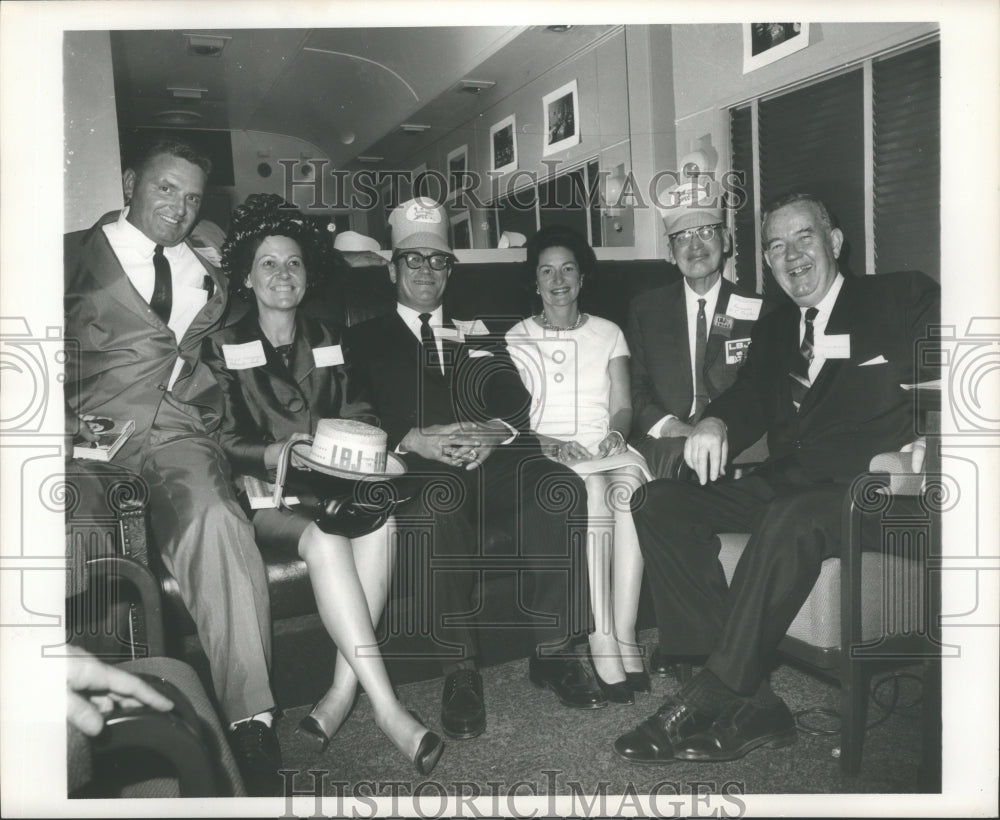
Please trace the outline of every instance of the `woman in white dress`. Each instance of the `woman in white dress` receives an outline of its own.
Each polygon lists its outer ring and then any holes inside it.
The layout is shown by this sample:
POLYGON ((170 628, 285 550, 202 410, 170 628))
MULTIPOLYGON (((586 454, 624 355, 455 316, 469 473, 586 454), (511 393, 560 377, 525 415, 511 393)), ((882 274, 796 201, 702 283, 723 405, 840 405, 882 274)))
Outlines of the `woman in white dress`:
POLYGON ((589 637, 592 661, 599 684, 610 702, 634 703, 634 692, 651 689, 635 630, 643 563, 629 506, 631 495, 649 475, 643 458, 625 445, 632 422, 627 346, 621 329, 611 321, 579 312, 579 292, 596 267, 595 253, 580 235, 565 226, 549 226, 528 241, 526 271, 542 304, 542 312, 517 323, 507 334, 508 349, 532 398, 531 425, 548 456, 573 468, 585 479, 588 495, 588 565, 591 605, 596 630, 589 637))

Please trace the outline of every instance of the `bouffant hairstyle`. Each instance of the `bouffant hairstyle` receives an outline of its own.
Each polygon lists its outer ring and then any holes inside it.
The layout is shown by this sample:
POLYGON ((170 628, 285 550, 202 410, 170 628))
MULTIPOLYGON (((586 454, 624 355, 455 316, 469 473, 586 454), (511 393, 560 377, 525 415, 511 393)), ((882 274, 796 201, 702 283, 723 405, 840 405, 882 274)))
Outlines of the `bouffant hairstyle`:
POLYGON ((523 276, 525 288, 534 293, 536 285, 536 273, 542 252, 553 247, 563 247, 572 252, 578 264, 581 274, 586 277, 592 277, 596 271, 597 262, 595 253, 584 237, 574 229, 564 225, 550 225, 540 230, 526 242, 527 256, 523 276))
POLYGON ((313 286, 319 277, 326 276, 334 260, 331 239, 325 220, 304 215, 295 206, 276 194, 253 194, 233 212, 230 231, 222 250, 222 268, 228 274, 231 292, 248 299, 249 291, 245 283, 251 270, 255 254, 265 239, 272 236, 284 236, 295 240, 300 246, 308 277, 307 287, 313 286))

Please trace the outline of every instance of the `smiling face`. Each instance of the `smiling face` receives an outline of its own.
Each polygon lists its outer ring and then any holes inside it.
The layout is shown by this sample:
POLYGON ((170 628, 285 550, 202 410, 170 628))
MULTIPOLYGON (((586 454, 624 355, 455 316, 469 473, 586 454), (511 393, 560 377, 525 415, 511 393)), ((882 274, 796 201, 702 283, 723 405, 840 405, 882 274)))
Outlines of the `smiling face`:
POLYGON ((684 277, 691 281, 693 287, 695 281, 704 280, 705 288, 711 287, 721 275, 726 255, 730 248, 730 240, 728 232, 724 226, 718 225, 712 238, 706 241, 702 239, 695 233, 688 238, 683 237, 688 231, 678 232, 669 238, 666 255, 667 261, 676 264, 684 277))
POLYGON ((398 302, 418 312, 432 312, 442 303, 447 282, 451 269, 450 265, 439 271, 432 269, 426 257, 442 252, 433 248, 421 247, 406 249, 420 252, 425 258, 423 264, 418 269, 410 269, 403 258, 397 259, 390 268, 390 279, 396 286, 398 302))
POLYGON ((838 272, 837 261, 841 251, 843 236, 840 230, 826 225, 816 204, 806 201, 797 201, 780 208, 768 215, 763 226, 763 239, 765 257, 779 285, 799 307, 812 307, 818 304, 827 293, 838 272))
POLYGON ((305 296, 307 275, 300 246, 296 240, 283 236, 269 236, 263 240, 256 252, 245 284, 255 295, 259 310, 294 310, 305 296))
POLYGON ((564 307, 574 304, 578 298, 583 278, 576 258, 572 251, 564 247, 548 247, 540 252, 536 273, 536 282, 544 307, 564 307))
POLYGON ((129 168, 123 176, 124 193, 129 205, 128 221, 156 244, 167 247, 179 244, 193 228, 201 205, 206 179, 204 171, 196 165, 182 158, 169 154, 158 154, 150 159, 138 172, 129 168))

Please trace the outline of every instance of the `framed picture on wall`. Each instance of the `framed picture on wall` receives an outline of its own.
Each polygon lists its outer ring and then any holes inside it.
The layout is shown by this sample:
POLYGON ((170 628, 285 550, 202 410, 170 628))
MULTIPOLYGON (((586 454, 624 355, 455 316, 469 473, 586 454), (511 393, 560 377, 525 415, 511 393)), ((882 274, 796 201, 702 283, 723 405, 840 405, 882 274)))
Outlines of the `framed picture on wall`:
POLYGON ((744 55, 744 74, 768 64, 807 47, 809 42, 809 23, 751 23, 743 25, 744 55))
POLYGON ((468 158, 468 145, 463 145, 448 153, 447 158, 448 186, 448 191, 449 199, 453 199, 462 184, 463 175, 467 172, 468 158))
POLYGON ((515 170, 517 165, 516 115, 512 114, 490 127, 491 163, 491 170, 500 173, 505 173, 515 170))
POLYGON ((473 248, 470 214, 467 209, 461 212, 450 216, 452 249, 456 250, 473 248))
POLYGON ((544 130, 543 157, 565 150, 580 143, 579 124, 579 109, 577 81, 573 80, 543 97, 544 130))

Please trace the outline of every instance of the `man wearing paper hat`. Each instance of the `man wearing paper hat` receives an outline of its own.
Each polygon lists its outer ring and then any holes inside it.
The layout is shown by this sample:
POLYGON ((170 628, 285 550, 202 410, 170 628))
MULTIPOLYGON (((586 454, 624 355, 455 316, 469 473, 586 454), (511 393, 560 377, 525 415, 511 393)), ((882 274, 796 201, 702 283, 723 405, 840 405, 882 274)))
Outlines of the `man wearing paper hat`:
POLYGON ((631 355, 632 397, 636 422, 634 444, 646 458, 652 471, 660 478, 674 475, 682 456, 684 441, 707 403, 732 383, 749 341, 750 330, 760 311, 761 299, 738 293, 734 285, 722 276, 731 243, 722 207, 721 193, 715 185, 692 182, 676 186, 665 193, 662 218, 667 238, 666 261, 678 267, 683 278, 644 294, 630 305, 627 329, 631 355))
MULTIPOLYGON (((431 199, 417 198, 399 205, 390 215, 393 253, 389 273, 397 292, 397 311, 350 328, 345 342, 355 353, 356 369, 368 379, 369 394, 389 438, 388 446, 402 454, 410 473, 447 487, 454 504, 432 504, 420 497, 410 512, 433 520, 434 554, 460 557, 465 564, 483 554, 479 542, 484 518, 521 543, 516 552, 526 560, 524 575, 531 575, 531 555, 544 553, 551 560, 556 544, 565 544, 569 556, 569 515, 582 514, 586 495, 582 482, 572 471, 544 458, 537 440, 526 432, 530 400, 507 352, 501 332, 491 334, 483 319, 461 321, 445 316, 442 303, 455 258, 449 245, 447 212, 431 199), (538 504, 554 480, 581 504, 580 510, 547 511, 538 504)), ((479 573, 436 572, 433 586, 434 638, 441 648, 445 675, 441 719, 444 732, 454 738, 476 737, 486 726, 486 711, 471 630, 457 614, 473 611, 479 573)), ((551 614, 558 626, 539 626, 539 616, 520 616, 517 622, 536 627, 536 644, 547 647, 547 658, 532 657, 528 674, 537 685, 553 689, 563 704, 584 709, 603 705, 603 695, 568 647, 570 616, 567 578, 548 574, 529 581, 519 601, 511 599, 509 611, 551 614)))

